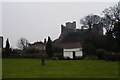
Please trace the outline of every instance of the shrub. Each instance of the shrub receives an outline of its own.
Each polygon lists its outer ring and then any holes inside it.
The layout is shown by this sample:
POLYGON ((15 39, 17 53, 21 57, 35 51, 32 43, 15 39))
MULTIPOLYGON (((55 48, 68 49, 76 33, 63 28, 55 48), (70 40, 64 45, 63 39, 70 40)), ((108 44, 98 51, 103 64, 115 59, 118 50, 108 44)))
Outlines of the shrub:
POLYGON ((95 55, 96 53, 96 47, 92 44, 85 44, 83 47, 83 52, 87 55, 95 55))
POLYGON ((53 57, 50 59, 54 60, 58 60, 58 57, 53 57))
POLYGON ((38 53, 40 51, 38 49, 34 48, 28 48, 26 51, 26 52, 31 54, 32 53, 38 53))
POLYGON ((87 55, 87 56, 83 58, 86 60, 97 60, 99 58, 97 56, 93 55, 87 55))
POLYGON ((53 57, 60 59, 63 59, 63 54, 61 53, 56 53, 52 55, 54 56, 53 57))
POLYGON ((96 51, 98 59, 105 59, 107 55, 107 51, 103 49, 97 49, 97 51, 96 51))

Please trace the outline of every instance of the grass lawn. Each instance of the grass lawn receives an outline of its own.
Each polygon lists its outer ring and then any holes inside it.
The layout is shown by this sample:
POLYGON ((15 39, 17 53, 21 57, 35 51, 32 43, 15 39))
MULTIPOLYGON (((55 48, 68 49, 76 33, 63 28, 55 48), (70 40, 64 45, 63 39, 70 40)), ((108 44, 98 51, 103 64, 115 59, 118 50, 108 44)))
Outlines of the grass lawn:
POLYGON ((3 67, 2 66, 3 73, 2 74, 3 78, 118 78, 118 64, 119 63, 110 61, 108 62, 100 60, 46 60, 46 64, 45 66, 41 66, 40 64, 40 60, 38 59, 5 59, 1 60, 3 61, 2 65, 3 67))

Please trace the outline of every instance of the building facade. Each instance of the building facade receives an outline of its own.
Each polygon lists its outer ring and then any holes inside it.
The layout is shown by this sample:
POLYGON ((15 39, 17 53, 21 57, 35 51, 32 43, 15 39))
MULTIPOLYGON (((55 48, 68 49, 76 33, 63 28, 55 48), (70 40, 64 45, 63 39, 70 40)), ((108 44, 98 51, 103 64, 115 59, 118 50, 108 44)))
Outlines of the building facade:
POLYGON ((34 48, 40 51, 45 50, 45 43, 41 42, 36 42, 32 44, 29 44, 28 47, 29 49, 34 48))

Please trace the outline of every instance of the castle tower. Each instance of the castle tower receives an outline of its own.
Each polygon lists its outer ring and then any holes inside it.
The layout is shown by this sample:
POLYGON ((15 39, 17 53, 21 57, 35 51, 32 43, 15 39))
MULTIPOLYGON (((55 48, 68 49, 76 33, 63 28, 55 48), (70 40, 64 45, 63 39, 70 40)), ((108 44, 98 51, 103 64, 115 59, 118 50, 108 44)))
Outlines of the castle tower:
POLYGON ((74 32, 76 31, 76 22, 74 20, 71 24, 71 22, 67 22, 66 25, 67 26, 61 25, 61 33, 65 33, 74 32))
POLYGON ((66 26, 67 28, 75 30, 76 28, 76 22, 74 21, 73 23, 69 22, 66 23, 66 26))
POLYGON ((61 25, 61 31, 60 38, 59 36, 60 42, 68 33, 72 32, 76 32, 76 22, 74 21, 72 22, 67 22, 65 26, 63 25, 61 25))

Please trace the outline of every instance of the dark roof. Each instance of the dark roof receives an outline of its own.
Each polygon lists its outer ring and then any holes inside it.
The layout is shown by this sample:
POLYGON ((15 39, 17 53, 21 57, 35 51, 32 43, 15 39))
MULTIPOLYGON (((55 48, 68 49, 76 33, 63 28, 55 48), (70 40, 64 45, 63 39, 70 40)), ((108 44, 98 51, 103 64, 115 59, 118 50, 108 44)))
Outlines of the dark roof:
POLYGON ((63 48, 69 48, 67 49, 74 48, 80 48, 81 46, 80 42, 75 42, 73 43, 60 43, 55 45, 56 47, 63 48))
POLYGON ((29 45, 34 45, 39 44, 46 45, 42 42, 36 42, 32 44, 30 42, 29 45))

